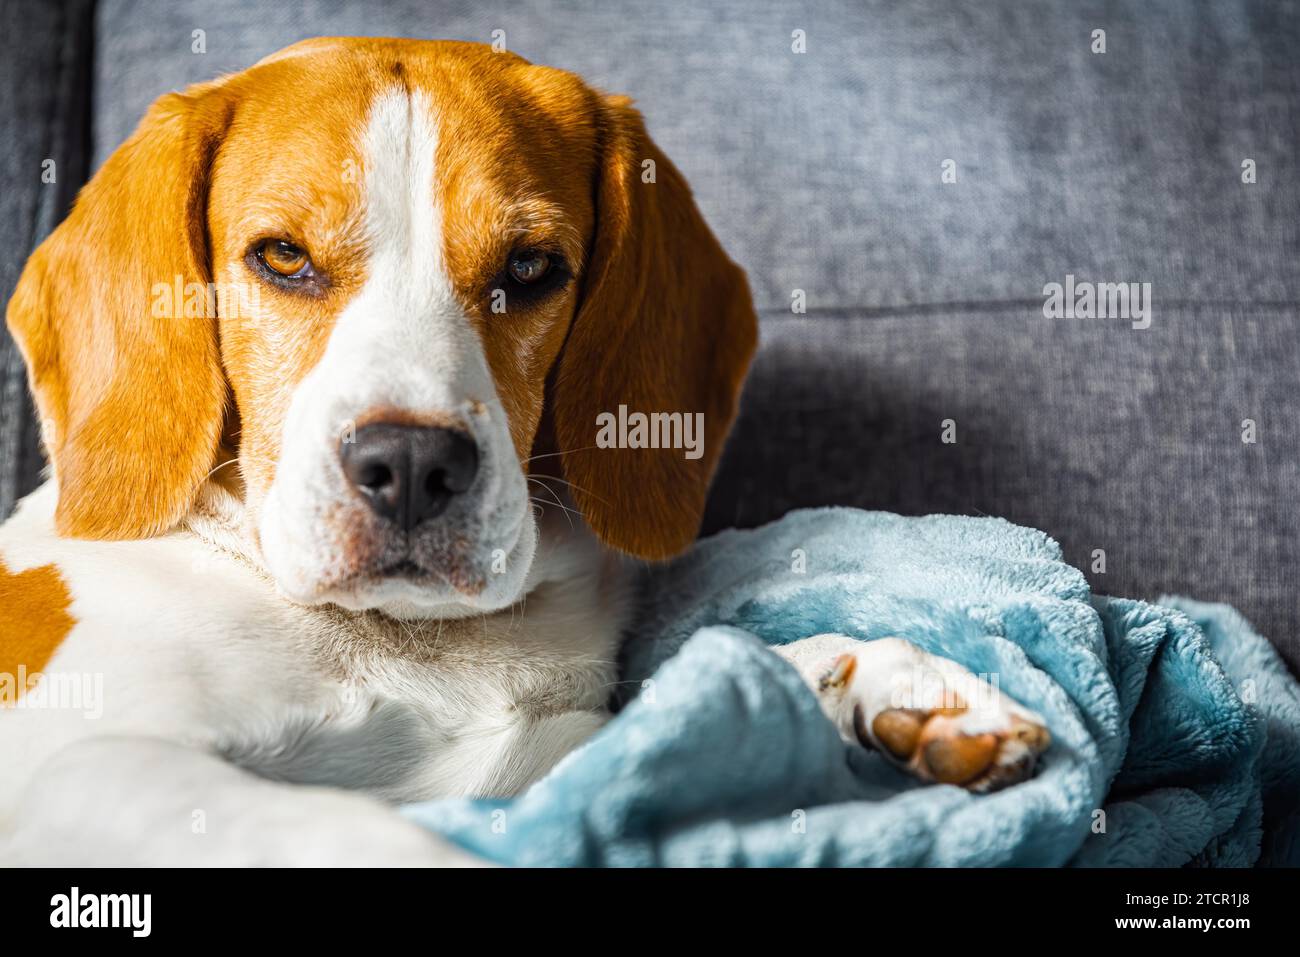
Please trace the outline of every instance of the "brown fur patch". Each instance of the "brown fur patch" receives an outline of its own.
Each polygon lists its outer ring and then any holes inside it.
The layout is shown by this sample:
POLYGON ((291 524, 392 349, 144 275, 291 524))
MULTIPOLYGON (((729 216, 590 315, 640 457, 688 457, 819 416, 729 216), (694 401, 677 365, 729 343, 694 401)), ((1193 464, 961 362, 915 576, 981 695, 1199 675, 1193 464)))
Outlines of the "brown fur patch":
POLYGON ((757 343, 758 326, 745 273, 728 258, 701 215, 681 174, 649 138, 641 116, 626 98, 591 95, 598 137, 597 226, 583 282, 581 302, 555 373, 553 418, 564 473, 576 502, 597 536, 609 546, 647 560, 665 559, 685 549, 697 535, 709 485, 737 408, 742 384, 757 343), (621 404, 633 412, 703 414, 704 444, 700 458, 688 461, 681 449, 595 448, 597 415, 616 412, 621 404), (644 174, 653 162, 653 182, 644 174))
POLYGON ((357 418, 354 424, 358 430, 368 425, 379 424, 407 426, 425 428, 441 428, 465 431, 465 423, 450 413, 438 412, 418 412, 410 410, 381 406, 370 410, 357 418))
MULTIPOLYGON (((184 513, 212 463, 220 433, 225 389, 218 362, 216 334, 209 315, 187 315, 184 303, 162 304, 155 316, 155 288, 205 289, 210 279, 202 214, 208 195, 208 165, 229 120, 229 101, 220 96, 218 83, 159 98, 130 139, 114 153, 80 194, 73 212, 29 259, 8 309, 8 321, 25 358, 43 424, 43 436, 61 488, 55 521, 61 534, 87 538, 130 538, 150 536, 172 525, 184 513)), ((209 311, 204 296, 195 312, 209 311)))
MULTIPOLYGON (((69 612, 71 596, 56 566, 49 564, 29 569, 16 574, 12 573, 0 558, 0 675, 10 675, 16 681, 21 666, 29 677, 43 669, 76 622, 69 612)), ((26 688, 18 687, 20 695, 26 688)))

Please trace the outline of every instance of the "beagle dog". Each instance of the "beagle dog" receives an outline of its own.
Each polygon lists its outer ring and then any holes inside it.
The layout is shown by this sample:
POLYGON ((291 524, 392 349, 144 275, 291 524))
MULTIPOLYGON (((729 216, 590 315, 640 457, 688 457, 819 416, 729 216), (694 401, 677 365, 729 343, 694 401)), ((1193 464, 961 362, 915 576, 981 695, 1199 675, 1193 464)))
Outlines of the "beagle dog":
MULTIPOLYGON (((399 815, 393 804, 450 795, 512 795, 535 781, 606 722, 632 560, 664 560, 691 544, 757 337, 747 280, 707 228, 680 173, 652 142, 630 101, 596 92, 575 76, 471 43, 320 38, 297 44, 240 73, 163 96, 81 193, 69 218, 31 255, 6 315, 28 367, 52 471, 0 531, 0 860, 32 864, 439 864, 469 860, 399 815), (601 422, 628 410, 663 423, 700 422, 697 443, 597 440, 601 422)), ((801 672, 848 743, 871 747, 923 779, 985 790, 1024 778, 1049 741, 1040 719, 959 667, 900 640, 820 635, 777 649, 801 672)))

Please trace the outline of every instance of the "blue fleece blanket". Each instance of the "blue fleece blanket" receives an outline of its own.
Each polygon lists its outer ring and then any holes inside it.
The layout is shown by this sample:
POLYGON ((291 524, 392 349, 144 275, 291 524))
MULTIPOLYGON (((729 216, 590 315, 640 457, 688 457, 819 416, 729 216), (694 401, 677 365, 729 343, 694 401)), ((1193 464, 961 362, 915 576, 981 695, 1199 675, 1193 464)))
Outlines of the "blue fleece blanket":
POLYGON ((1300 690, 1272 648, 1232 609, 1168 597, 1159 604, 1096 596, 1047 535, 995 519, 942 516, 914 518, 844 509, 798 511, 760 530, 727 532, 703 541, 681 559, 645 573, 642 615, 625 651, 623 708, 604 730, 521 796, 510 800, 440 800, 408 807, 410 817, 495 862, 525 865, 936 865, 1229 866, 1300 863, 1300 690), (1046 717, 1054 742, 1031 780, 988 796, 913 781, 872 752, 842 742, 795 671, 765 647, 824 632, 843 632, 865 641, 896 634, 999 680, 1000 688, 1046 717))

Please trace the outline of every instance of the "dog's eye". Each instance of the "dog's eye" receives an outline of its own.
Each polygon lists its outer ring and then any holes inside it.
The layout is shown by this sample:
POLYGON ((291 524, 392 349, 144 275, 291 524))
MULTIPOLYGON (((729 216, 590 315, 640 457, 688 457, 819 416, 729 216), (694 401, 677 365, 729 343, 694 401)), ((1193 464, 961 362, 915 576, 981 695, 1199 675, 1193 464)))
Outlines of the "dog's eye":
POLYGON ((512 253, 509 259, 507 270, 510 277, 517 282, 524 285, 531 285, 539 282, 549 274, 552 268, 552 257, 544 251, 533 249, 528 249, 512 253))
POLYGON ((306 251, 284 240, 267 240, 257 247, 257 257, 268 269, 287 279, 300 279, 310 275, 312 268, 311 260, 306 251))

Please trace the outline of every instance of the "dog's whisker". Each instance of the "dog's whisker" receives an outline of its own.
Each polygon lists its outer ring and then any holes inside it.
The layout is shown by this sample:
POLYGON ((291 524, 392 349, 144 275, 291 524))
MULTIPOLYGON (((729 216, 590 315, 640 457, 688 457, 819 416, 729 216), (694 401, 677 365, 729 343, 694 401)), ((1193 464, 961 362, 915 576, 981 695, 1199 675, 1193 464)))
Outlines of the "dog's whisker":
MULTIPOLYGON (((581 513, 564 505, 554 493, 552 489, 547 491, 551 491, 554 498, 554 505, 566 513, 569 523, 570 529, 574 529, 573 518, 576 515, 580 520, 583 517, 581 513)), ((544 508, 550 507, 550 503, 542 502, 530 496, 529 501, 544 508)))
POLYGON ((550 488, 544 484, 540 486, 552 496, 552 501, 559 507, 576 515, 582 516, 580 512, 565 505, 560 499, 555 490, 550 488))
MULTIPOLYGON (((559 505, 557 506, 566 512, 566 518, 569 523, 570 530, 574 528, 571 510, 565 509, 563 505, 559 505)), ((542 515, 544 513, 544 508, 551 507, 549 503, 543 503, 530 499, 541 508, 543 509, 542 515)))
POLYGON ((552 481, 558 482, 567 487, 578 491, 589 496, 604 505, 610 505, 611 503, 587 489, 572 482, 559 477, 549 476, 542 477, 536 476, 526 476, 528 481, 535 481, 545 485, 552 481))
POLYGON ((228 460, 218 465, 209 472, 205 478, 205 481, 210 478, 223 468, 232 464, 235 464, 239 462, 238 456, 228 460))
POLYGON ((525 464, 542 459, 565 455, 583 451, 594 450, 602 447, 593 445, 591 446, 576 449, 559 451, 532 456, 525 460, 525 464))

